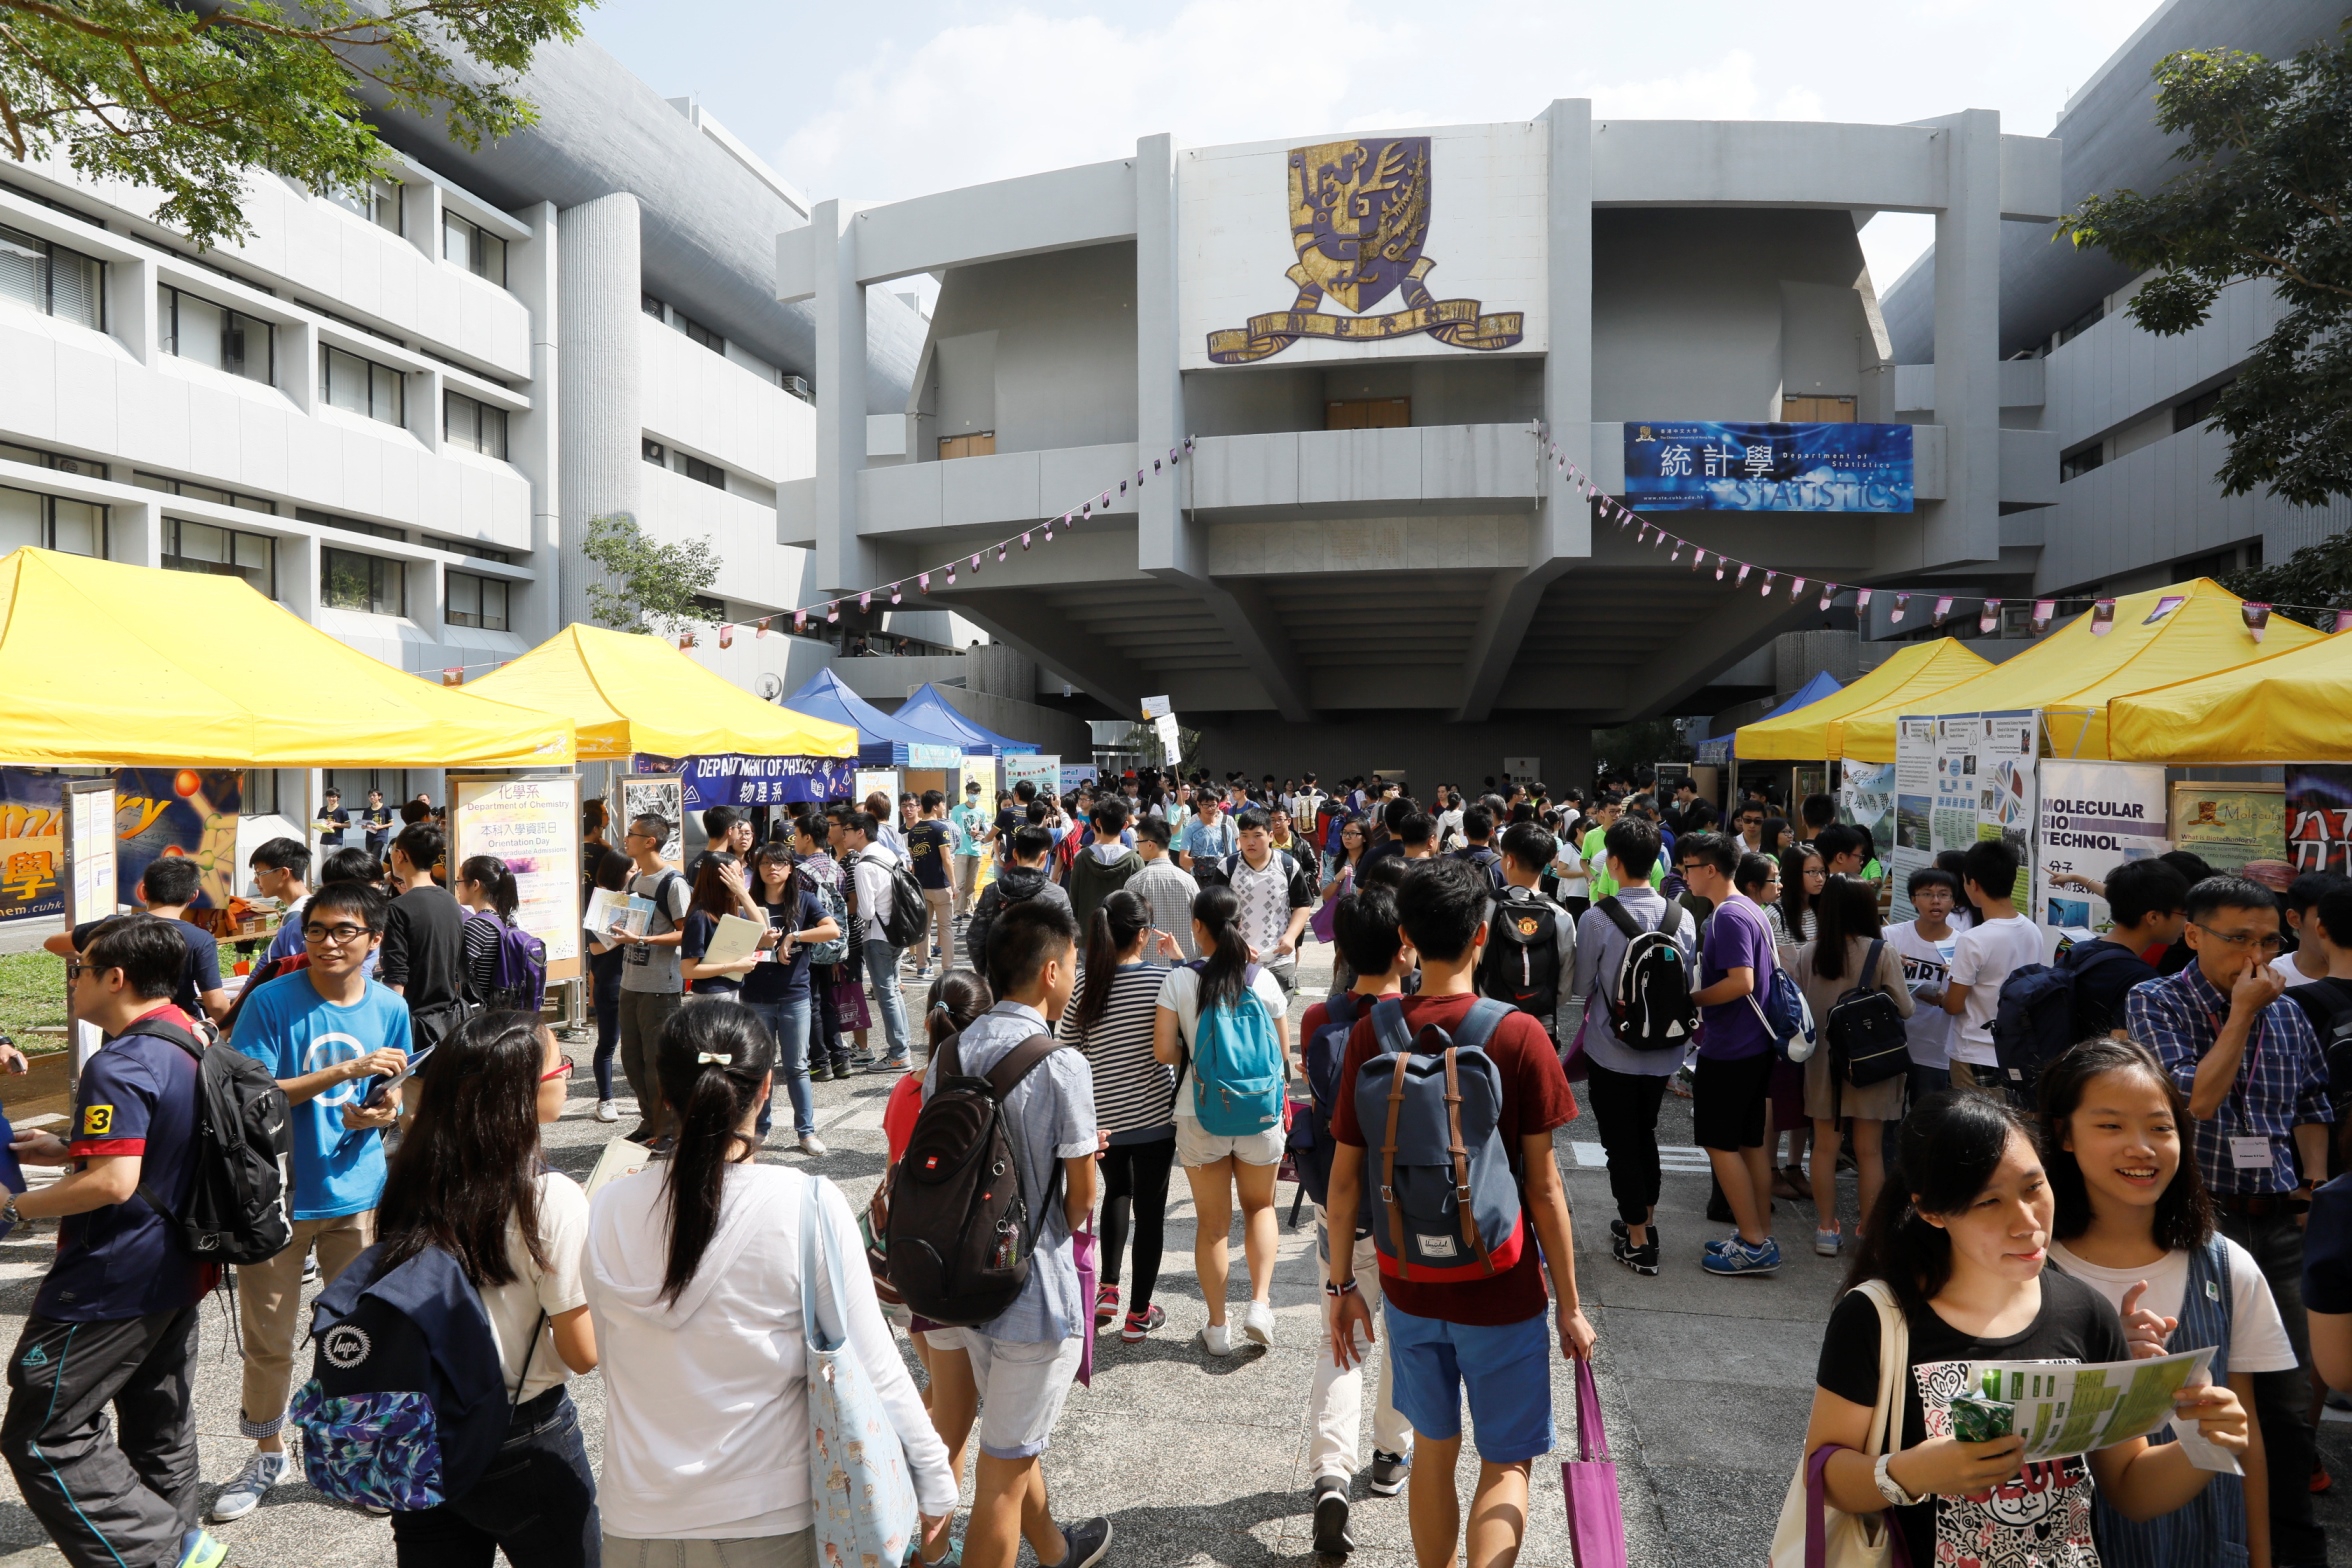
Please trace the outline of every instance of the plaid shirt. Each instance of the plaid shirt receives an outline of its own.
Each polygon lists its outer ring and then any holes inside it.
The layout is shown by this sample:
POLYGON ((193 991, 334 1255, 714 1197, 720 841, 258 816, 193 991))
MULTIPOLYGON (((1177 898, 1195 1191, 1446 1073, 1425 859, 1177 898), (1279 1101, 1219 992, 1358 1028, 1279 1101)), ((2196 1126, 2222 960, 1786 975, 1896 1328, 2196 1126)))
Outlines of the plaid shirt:
MULTIPOLYGON (((2292 1130, 2296 1125, 2333 1121, 2323 1052, 2309 1023, 2299 1006, 2282 997, 2262 1010, 2249 1037, 2237 1082, 2215 1119, 2189 1121, 2190 1141, 2208 1188, 2220 1194, 2256 1194, 2292 1191, 2297 1182, 2292 1152, 2292 1130), (2231 1136, 2265 1136, 2271 1145, 2271 1165, 2265 1170, 2238 1170, 2230 1156, 2231 1136)), ((2193 962, 2174 975, 2138 984, 2127 997, 2127 1028, 2130 1038, 2149 1047, 2186 1094, 2192 1092, 2199 1062, 2214 1045, 2231 1004, 2193 962)))

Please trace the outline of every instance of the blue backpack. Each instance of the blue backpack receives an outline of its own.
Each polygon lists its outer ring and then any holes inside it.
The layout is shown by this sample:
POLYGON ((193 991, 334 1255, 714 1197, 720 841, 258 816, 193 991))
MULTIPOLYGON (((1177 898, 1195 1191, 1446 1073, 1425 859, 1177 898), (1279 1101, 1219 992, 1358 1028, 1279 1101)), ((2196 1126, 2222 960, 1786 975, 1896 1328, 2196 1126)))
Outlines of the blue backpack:
POLYGON ((452 1254, 430 1247, 379 1275, 385 1253, 381 1244, 362 1253, 315 1301, 312 1325, 314 1372, 293 1399, 289 1415, 301 1437, 305 1479, 322 1495, 337 1501, 408 1512, 434 1507, 471 1490, 505 1443, 513 1409, 492 1329, 478 1293, 452 1254))
MULTIPOLYGON (((1252 963, 1245 967, 1240 995, 1231 1002, 1199 1009, 1191 1047, 1194 1111, 1204 1133, 1224 1137, 1254 1136, 1281 1122, 1284 1112, 1284 1065, 1275 1023, 1252 989, 1259 967, 1252 963)), ((1205 972, 1205 961, 1197 960, 1186 966, 1198 973, 1205 972)))
POLYGON ((1371 1014, 1380 1052, 1362 1065, 1355 1086, 1356 1115, 1372 1168, 1365 1183, 1364 1212, 1383 1274, 1414 1282, 1454 1282, 1489 1277, 1510 1269, 1522 1255, 1526 1232, 1516 1178, 1498 1122, 1503 1093, 1500 1069, 1483 1047, 1513 1009, 1497 999, 1480 997, 1453 1033, 1429 1025, 1414 1035, 1396 998, 1377 1001, 1371 1014))
POLYGON ((1344 991, 1327 999, 1325 1023, 1308 1039, 1303 1054, 1303 1064, 1311 1098, 1303 1113, 1292 1123, 1287 1145, 1294 1159, 1298 1182, 1307 1196, 1318 1205, 1325 1203, 1334 1141, 1331 1129, 1348 1037, 1359 1016, 1359 995, 1344 991))
POLYGON ((2001 984, 1990 1030, 2003 1088, 2030 1094, 2042 1068, 2081 1040, 2115 1026, 2120 1020, 2085 1020, 2077 994, 2078 977, 2105 961, 2141 961, 2120 944, 2101 941, 2074 944, 2053 965, 2027 964, 2012 971, 2001 984))
POLYGON ((477 999, 485 1009, 539 1012, 544 1004, 546 973, 546 952, 544 942, 523 928, 486 911, 469 911, 466 918, 491 920, 499 932, 490 993, 477 999))

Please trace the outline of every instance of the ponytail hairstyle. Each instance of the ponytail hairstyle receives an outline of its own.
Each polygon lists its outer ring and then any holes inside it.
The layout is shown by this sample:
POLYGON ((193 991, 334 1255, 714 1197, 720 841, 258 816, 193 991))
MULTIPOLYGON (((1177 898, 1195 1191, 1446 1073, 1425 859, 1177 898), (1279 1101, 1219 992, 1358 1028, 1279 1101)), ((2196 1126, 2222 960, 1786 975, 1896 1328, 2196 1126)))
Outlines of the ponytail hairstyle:
POLYGON ((477 855, 464 861, 458 869, 457 878, 477 884, 489 898, 498 917, 502 922, 511 923, 519 904, 519 893, 516 878, 501 858, 489 855, 477 855))
POLYGON ((994 998, 986 980, 975 971, 954 968, 942 973, 934 982, 928 995, 925 1023, 930 1051, 935 1054, 949 1036, 960 1032, 994 1005, 994 998))
POLYGON ((669 1243, 661 1301, 673 1304, 692 1282, 718 1225, 728 1165, 756 1150, 757 1142, 739 1131, 768 1085, 775 1038, 757 1016, 737 1001, 697 1002, 673 1014, 663 1030, 657 1053, 657 1075, 665 1098, 678 1114, 676 1141, 668 1167, 669 1243))
POLYGON ((1097 1026, 1106 1011, 1120 956, 1134 945, 1139 935, 1151 926, 1150 910, 1142 898, 1122 888, 1111 893, 1098 905, 1090 921, 1084 958, 1083 983, 1075 1004, 1074 1029, 1083 1032, 1097 1026))
POLYGON ((1951 1216, 1965 1211, 1992 1181, 2014 1136, 2035 1143, 2033 1131, 2005 1102, 1969 1090, 1946 1090, 1926 1098, 1903 1119, 1895 1168, 1888 1173, 1844 1286, 1848 1291, 1871 1279, 1884 1280, 1908 1309, 1920 1310, 1949 1283, 1952 1272, 1950 1235, 1923 1216, 1951 1216))
POLYGON ((1202 889, 1193 902, 1191 914, 1206 930, 1211 940, 1200 974, 1199 1013, 1204 1014, 1217 1007, 1237 1004, 1247 989, 1248 945, 1239 927, 1239 902, 1230 888, 1220 885, 1202 889))
POLYGON ((2143 1044, 2106 1037, 2096 1037, 2080 1042, 2041 1070, 2037 1078, 2042 1155, 2054 1200, 2053 1235, 2069 1242, 2087 1231, 2095 1215, 2077 1156, 2065 1146, 2069 1120, 2078 1111, 2091 1080, 2110 1073, 2136 1071, 2146 1074, 2165 1097, 2179 1140, 2179 1162, 2173 1177, 2152 1208, 2152 1240, 2167 1251, 2200 1248, 2210 1240, 2214 1227, 2212 1206, 2187 1129, 2190 1124, 2187 1101, 2180 1088, 2143 1044))
POLYGON ((477 1290, 510 1284, 517 1278, 508 1247, 510 1218, 538 1268, 551 1267, 538 1232, 538 1176, 542 1163, 537 1095, 545 1054, 546 1032, 536 1016, 507 1010, 473 1016, 447 1037, 418 1073, 419 1099, 405 1135, 393 1152, 377 1211, 378 1236, 387 1269, 435 1246, 452 1254, 477 1290))

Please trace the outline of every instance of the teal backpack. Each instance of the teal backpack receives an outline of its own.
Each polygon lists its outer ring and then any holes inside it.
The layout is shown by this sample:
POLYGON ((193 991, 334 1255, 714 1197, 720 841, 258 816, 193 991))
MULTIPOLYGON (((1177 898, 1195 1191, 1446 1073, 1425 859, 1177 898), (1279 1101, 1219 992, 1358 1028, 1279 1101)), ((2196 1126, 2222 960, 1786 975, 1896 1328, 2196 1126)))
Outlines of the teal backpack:
MULTIPOLYGON (((1282 1121, 1285 1095, 1283 1059, 1274 1021, 1251 988, 1259 971, 1254 963, 1245 968, 1241 995, 1234 1001, 1198 1011, 1191 1051, 1195 1115, 1204 1133, 1216 1136, 1243 1137, 1258 1134, 1282 1121)), ((1205 972, 1205 961, 1195 961, 1187 966, 1197 973, 1205 972)))

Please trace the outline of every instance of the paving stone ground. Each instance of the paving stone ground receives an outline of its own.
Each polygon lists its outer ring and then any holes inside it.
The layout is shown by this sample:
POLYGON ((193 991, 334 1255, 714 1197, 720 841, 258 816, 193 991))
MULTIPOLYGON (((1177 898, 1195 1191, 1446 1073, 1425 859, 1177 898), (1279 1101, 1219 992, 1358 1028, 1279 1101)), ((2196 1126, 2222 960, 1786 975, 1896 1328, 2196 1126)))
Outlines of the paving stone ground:
MULTIPOLYGON (((1660 1226, 1668 1244, 1661 1276, 1637 1279, 1608 1260, 1606 1220, 1614 1213, 1589 1118, 1572 1124, 1557 1141, 1576 1219, 1579 1278, 1601 1341, 1596 1362, 1633 1565, 1690 1568, 1762 1563, 1801 1436, 1821 1329, 1840 1271, 1800 1244, 1775 1280, 1716 1280, 1698 1268, 1708 1179, 1689 1137, 1688 1102, 1668 1096, 1663 1122, 1668 1164, 1660 1226)), ((1193 1211, 1175 1180, 1159 1298, 1170 1324, 1144 1345, 1101 1344, 1093 1388, 1074 1391, 1046 1462, 1049 1489, 1060 1515, 1109 1514, 1118 1532, 1110 1561, 1124 1568, 1239 1568, 1314 1560, 1308 1502, 1306 1402, 1321 1321, 1310 1212, 1282 1232, 1273 1301, 1279 1323, 1274 1348, 1217 1360, 1198 1345, 1206 1314, 1192 1265, 1193 1211)), ((252 1517, 218 1531, 244 1568, 359 1568, 394 1561, 388 1525, 326 1502, 299 1482, 282 1486, 252 1517)), ((822 1134, 833 1151, 814 1165, 862 1203, 884 1168, 880 1114, 889 1081, 873 1076, 816 1087, 822 1134)), ((235 1433, 240 1370, 220 1307, 208 1302, 197 1392, 202 1465, 209 1488, 232 1478, 249 1446, 235 1433)), ((1537 1466, 1525 1565, 1569 1565, 1558 1461, 1574 1451, 1571 1370, 1555 1361, 1552 1383, 1563 1448, 1537 1466)), ((50 1231, 0 1242, 0 1342, 13 1343, 54 1241, 50 1231)), ((1358 1483, 1354 1525, 1361 1568, 1412 1568, 1404 1500, 1370 1499, 1358 1483)), ((593 1087, 583 1070, 566 1117, 548 1132, 551 1160, 584 1179, 612 1128, 592 1121, 593 1087)), ((0 1568, 53 1568, 63 1562, 0 1469, 0 1568)), ((573 1380, 592 1460, 601 1450, 604 1401, 594 1376, 573 1380)), ((2352 1476, 2352 1426, 2326 1425, 2321 1450, 2338 1474, 2352 1476)), ((2352 1541, 2350 1480, 2321 1505, 2333 1539, 2352 1541)), ((1327 981, 1328 949, 1307 949, 1303 992, 1317 996, 1327 981)), ((1812 1215, 1783 1208, 1785 1236, 1807 1241, 1812 1215)), ((1236 1226, 1233 1318, 1247 1293, 1236 1226)), ((1460 1489, 1467 1500, 1475 1466, 1467 1443, 1460 1489)), ((1283 1186, 1278 1209, 1287 1221, 1291 1189, 1283 1186)))

